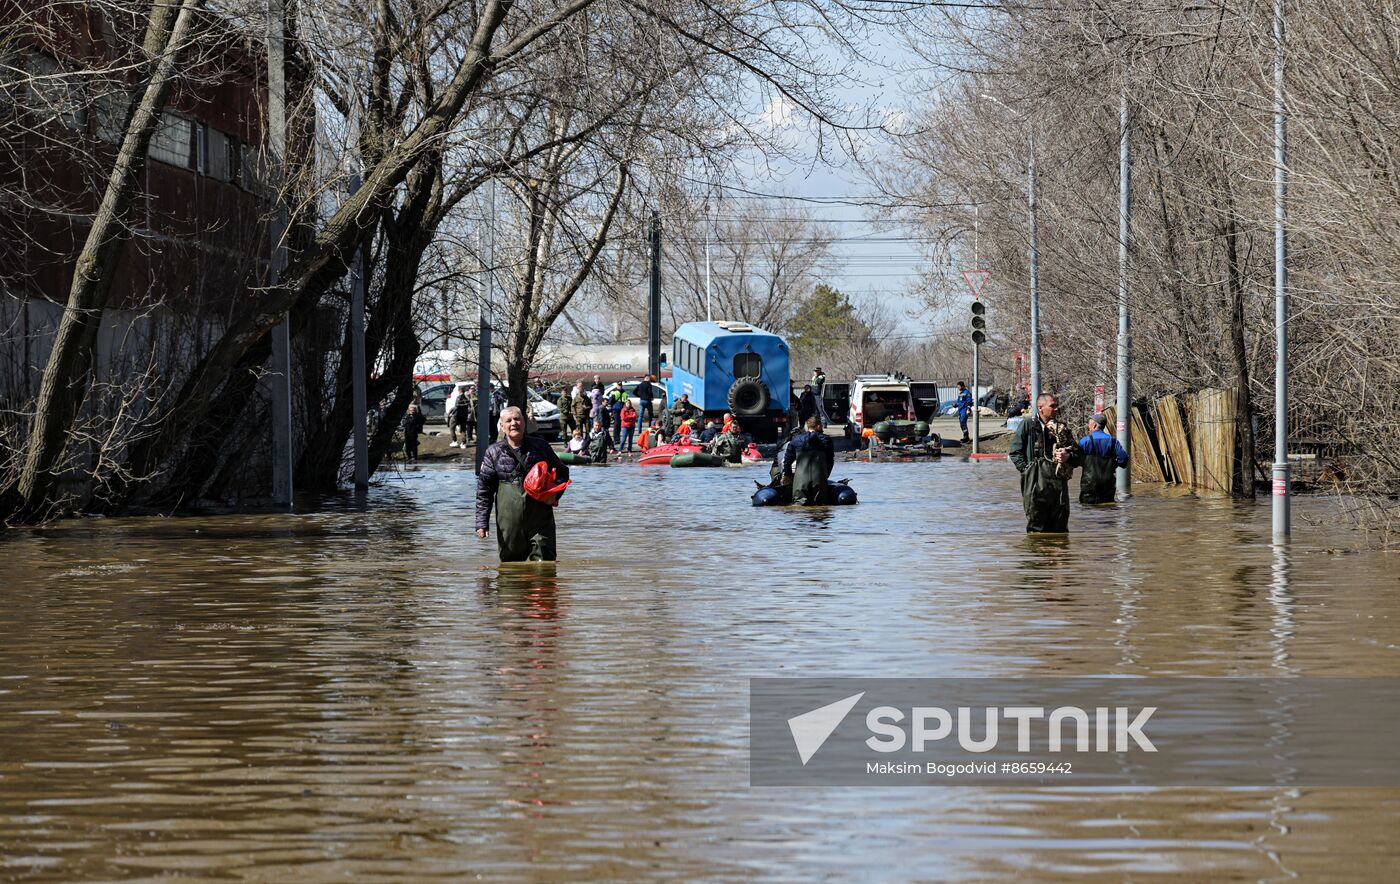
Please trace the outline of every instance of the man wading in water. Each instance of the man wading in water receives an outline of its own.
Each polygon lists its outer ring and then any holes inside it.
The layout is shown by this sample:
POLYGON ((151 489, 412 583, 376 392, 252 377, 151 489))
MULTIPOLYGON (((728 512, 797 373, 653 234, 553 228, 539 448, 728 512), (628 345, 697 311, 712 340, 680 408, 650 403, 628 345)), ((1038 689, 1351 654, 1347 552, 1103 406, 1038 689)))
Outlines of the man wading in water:
POLYGON ((526 495, 523 479, 535 465, 542 462, 554 472, 559 483, 569 479, 569 468, 561 463, 550 446, 541 439, 525 435, 525 419, 520 408, 512 406, 502 410, 498 426, 504 438, 486 448, 477 478, 476 533, 479 538, 486 538, 490 514, 494 501, 499 555, 501 562, 556 560, 554 507, 526 495))
POLYGON ((1010 447, 1009 459, 1021 474, 1021 486, 1028 533, 1064 533, 1068 531, 1069 507, 1068 478, 1073 468, 1083 464, 1083 455, 1067 426, 1058 417, 1058 400, 1052 394, 1042 393, 1037 400, 1037 415, 1022 420, 1010 447))

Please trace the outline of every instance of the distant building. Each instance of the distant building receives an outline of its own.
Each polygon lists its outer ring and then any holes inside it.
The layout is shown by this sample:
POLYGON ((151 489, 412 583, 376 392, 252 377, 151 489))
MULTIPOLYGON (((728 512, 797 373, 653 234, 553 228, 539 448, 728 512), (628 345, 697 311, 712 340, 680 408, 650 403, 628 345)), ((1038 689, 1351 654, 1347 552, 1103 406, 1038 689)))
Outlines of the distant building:
MULTIPOLYGON (((106 185, 106 177, 122 138, 131 91, 122 71, 122 54, 142 33, 124 33, 100 5, 55 4, 37 16, 19 11, 25 4, 0 4, 0 31, 16 35, 5 60, 12 69, 0 99, 0 290, 0 320, 5 326, 4 375, 28 389, 0 389, 3 397, 32 395, 53 328, 72 281, 74 263, 106 185)), ((222 321, 267 268, 269 195, 262 162, 264 76, 253 47, 211 17, 205 23, 223 34, 200 41, 198 65, 174 92, 150 146, 131 239, 123 253, 99 347, 99 372, 103 356, 116 357, 132 332, 132 320, 158 318, 159 337, 194 343, 222 321)))

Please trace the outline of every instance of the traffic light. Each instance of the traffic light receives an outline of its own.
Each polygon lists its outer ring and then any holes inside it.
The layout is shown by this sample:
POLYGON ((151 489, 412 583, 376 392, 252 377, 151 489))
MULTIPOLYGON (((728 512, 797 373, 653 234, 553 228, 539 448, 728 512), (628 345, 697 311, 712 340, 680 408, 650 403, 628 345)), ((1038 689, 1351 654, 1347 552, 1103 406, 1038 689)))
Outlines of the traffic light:
POLYGON ((981 346, 986 340, 985 330, 986 326, 985 315, 985 305, 979 300, 975 300, 971 306, 971 326, 972 330, 971 336, 974 343, 981 346))

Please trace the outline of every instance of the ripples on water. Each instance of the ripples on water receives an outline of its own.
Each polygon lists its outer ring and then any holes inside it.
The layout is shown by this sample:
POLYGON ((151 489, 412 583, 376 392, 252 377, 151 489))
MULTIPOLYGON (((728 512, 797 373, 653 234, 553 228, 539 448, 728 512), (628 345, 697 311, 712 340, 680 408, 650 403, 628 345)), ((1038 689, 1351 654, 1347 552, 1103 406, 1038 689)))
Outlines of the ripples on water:
POLYGON ((753 676, 1400 675, 1395 557, 1345 551, 1357 537, 1302 524, 1286 554, 1269 547, 1267 507, 1140 490, 1130 505, 1073 512, 1070 538, 1026 538, 1010 466, 952 460, 928 464, 837 464, 862 495, 856 508, 753 510, 746 498, 766 468, 682 471, 625 464, 578 469, 562 509, 558 567, 496 566, 493 543, 472 536, 473 473, 449 467, 407 473, 373 492, 364 512, 343 501, 303 515, 82 521, 16 534, 0 542, 7 605, 0 617, 0 877, 101 878, 179 874, 273 880, 363 877, 777 877, 1078 878, 1091 874, 1259 878, 1330 875, 1354 880, 1394 875, 1400 796, 1388 790, 750 789, 747 784, 747 678, 753 676))

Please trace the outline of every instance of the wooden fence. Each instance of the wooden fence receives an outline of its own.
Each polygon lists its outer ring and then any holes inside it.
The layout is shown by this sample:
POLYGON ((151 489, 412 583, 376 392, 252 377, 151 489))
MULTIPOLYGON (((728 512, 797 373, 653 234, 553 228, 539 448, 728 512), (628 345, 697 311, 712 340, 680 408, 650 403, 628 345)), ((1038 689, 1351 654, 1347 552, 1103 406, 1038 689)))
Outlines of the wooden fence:
MULTIPOLYGON (((1202 493, 1230 495, 1239 465, 1236 455, 1236 402, 1233 390, 1205 389, 1180 396, 1168 395, 1154 400, 1144 409, 1134 405, 1132 412, 1131 468, 1135 482, 1154 482, 1186 485, 1202 493)), ((1117 425, 1114 409, 1110 407, 1104 410, 1112 425, 1117 425)))

